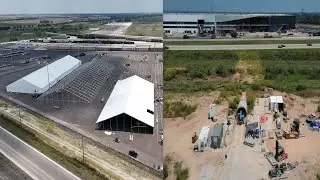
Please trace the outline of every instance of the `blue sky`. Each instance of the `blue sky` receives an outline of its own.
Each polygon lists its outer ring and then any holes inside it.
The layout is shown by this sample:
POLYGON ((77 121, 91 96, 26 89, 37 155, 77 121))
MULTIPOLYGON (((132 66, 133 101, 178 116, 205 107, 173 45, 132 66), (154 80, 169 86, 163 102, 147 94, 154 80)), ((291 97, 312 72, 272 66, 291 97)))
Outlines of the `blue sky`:
POLYGON ((320 0, 164 0, 164 11, 182 11, 205 12, 210 12, 212 6, 213 11, 222 12, 301 12, 302 8, 304 9, 304 12, 320 12, 320 0))
POLYGON ((48 14, 53 13, 57 14, 62 13, 137 13, 162 12, 163 8, 163 0, 1 0, 0 10, 0 14, 48 14))

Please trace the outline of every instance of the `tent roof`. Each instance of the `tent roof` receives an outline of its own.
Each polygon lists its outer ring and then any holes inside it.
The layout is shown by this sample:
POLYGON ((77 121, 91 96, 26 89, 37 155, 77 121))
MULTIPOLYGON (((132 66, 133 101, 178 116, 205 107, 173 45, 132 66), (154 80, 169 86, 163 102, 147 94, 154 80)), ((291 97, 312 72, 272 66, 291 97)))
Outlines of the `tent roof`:
POLYGON ((21 78, 29 83, 34 85, 40 88, 45 88, 48 84, 48 82, 52 82, 53 81, 61 75, 80 62, 81 64, 81 61, 69 55, 66 56, 58 60, 29 74, 22 78, 21 78))
POLYGON ((116 84, 111 94, 99 116, 96 122, 97 123, 101 122, 124 113, 154 128, 154 115, 146 111, 149 110, 154 111, 154 84, 135 75, 123 80, 119 80, 116 84))
POLYGON ((283 103, 283 99, 282 96, 270 96, 270 102, 273 103, 283 103))

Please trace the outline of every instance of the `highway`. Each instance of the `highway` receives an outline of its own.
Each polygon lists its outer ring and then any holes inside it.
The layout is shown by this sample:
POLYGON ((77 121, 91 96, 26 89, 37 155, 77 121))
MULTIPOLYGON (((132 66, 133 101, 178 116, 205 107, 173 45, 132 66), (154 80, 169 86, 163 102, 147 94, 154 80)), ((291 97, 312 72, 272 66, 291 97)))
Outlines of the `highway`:
MULTIPOLYGON (((181 45, 169 45, 169 50, 241 50, 260 49, 279 49, 278 46, 280 44, 261 44, 257 45, 253 44, 254 45, 181 45)), ((320 48, 320 44, 313 44, 312 46, 308 46, 305 44, 286 44, 286 47, 280 48, 283 49, 304 49, 320 48)))
MULTIPOLYGON (((27 173, 30 177, 36 180, 52 180, 56 179, 65 180, 81 180, 77 177, 41 153, 12 134, 1 127, 0 128, 0 152, 21 169, 27 173)), ((0 178, 2 178, 0 173, 0 178)))

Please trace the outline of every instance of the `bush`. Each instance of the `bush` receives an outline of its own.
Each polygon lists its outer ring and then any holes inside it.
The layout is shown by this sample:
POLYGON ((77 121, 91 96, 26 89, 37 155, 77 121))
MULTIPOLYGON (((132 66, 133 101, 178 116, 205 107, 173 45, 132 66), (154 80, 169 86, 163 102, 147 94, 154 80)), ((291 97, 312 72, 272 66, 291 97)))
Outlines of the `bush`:
POLYGON ((166 179, 167 178, 169 174, 168 170, 168 166, 165 162, 163 169, 163 179, 166 179))
POLYGON ((233 38, 237 38, 238 34, 237 32, 233 31, 231 33, 231 37, 233 38))
POLYGON ((300 84, 296 86, 296 90, 298 91, 302 91, 306 90, 306 87, 302 85, 300 85, 300 84))
POLYGON ((165 118, 172 118, 181 117, 185 117, 189 115, 195 111, 197 107, 196 105, 191 105, 182 101, 165 101, 164 106, 164 111, 163 113, 165 118))
POLYGON ((185 35, 183 35, 183 39, 189 39, 189 36, 185 35))
POLYGON ((255 97, 253 95, 249 95, 247 98, 248 113, 251 113, 254 107, 255 97))
POLYGON ((317 108, 317 111, 320 112, 320 103, 317 108))
POLYGON ((174 166, 175 171, 174 171, 176 175, 176 180, 186 180, 190 177, 189 176, 188 168, 183 168, 182 166, 182 162, 176 162, 174 166))

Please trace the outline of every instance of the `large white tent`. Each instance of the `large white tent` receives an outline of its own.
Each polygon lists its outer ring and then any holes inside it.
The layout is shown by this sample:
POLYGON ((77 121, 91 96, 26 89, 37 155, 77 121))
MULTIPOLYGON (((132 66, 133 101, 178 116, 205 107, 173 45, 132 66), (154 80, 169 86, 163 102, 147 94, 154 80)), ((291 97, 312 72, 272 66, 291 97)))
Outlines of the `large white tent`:
POLYGON ((58 60, 29 74, 7 86, 7 92, 27 93, 32 94, 40 94, 45 92, 46 91, 64 77, 77 68, 81 65, 81 61, 69 55, 66 56, 58 60))
POLYGON ((135 75, 123 80, 119 80, 116 84, 112 92, 96 122, 111 130, 116 130, 127 131, 124 129, 131 129, 135 126, 145 127, 151 130, 154 126, 154 84, 135 75))

